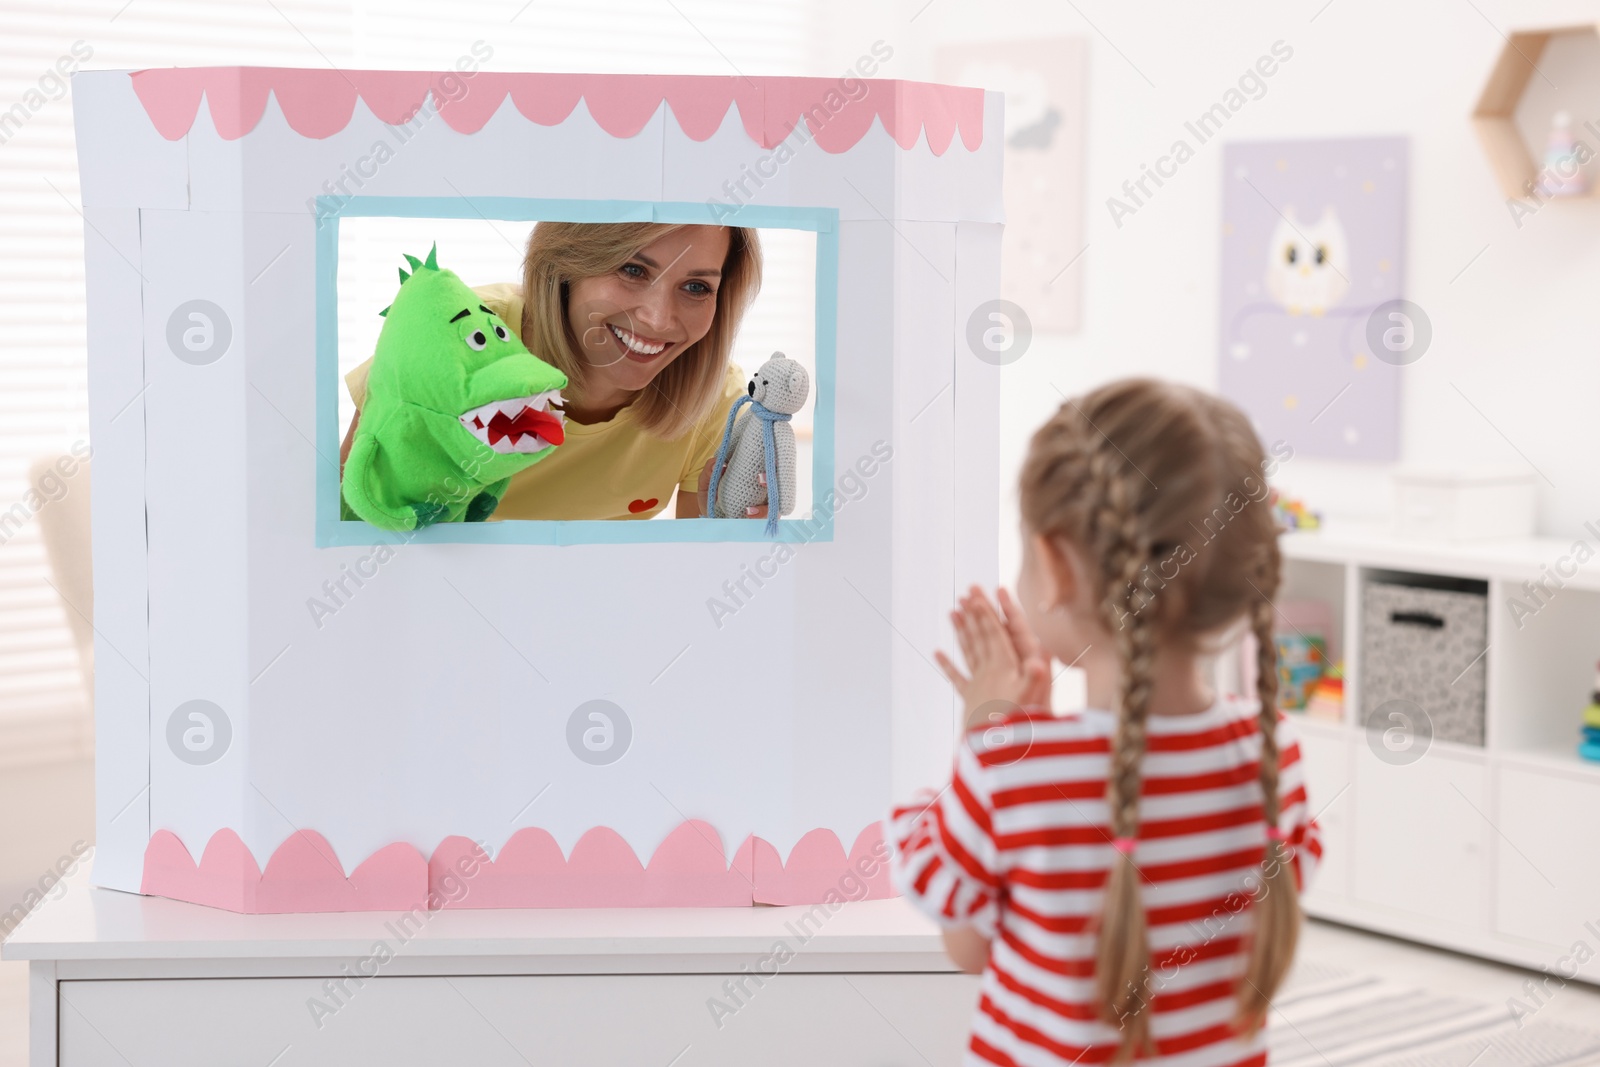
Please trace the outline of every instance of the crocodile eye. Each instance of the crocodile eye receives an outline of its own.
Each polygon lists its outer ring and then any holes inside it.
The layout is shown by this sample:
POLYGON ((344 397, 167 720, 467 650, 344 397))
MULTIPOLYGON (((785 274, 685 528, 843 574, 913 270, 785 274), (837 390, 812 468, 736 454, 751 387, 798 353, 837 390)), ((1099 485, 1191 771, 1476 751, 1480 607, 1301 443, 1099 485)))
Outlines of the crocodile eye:
POLYGON ((486 347, 487 341, 486 335, 480 330, 475 330, 466 336, 464 339, 467 345, 475 351, 481 351, 486 347))
POLYGON ((505 327, 499 323, 493 323, 493 330, 496 337, 502 342, 508 340, 509 334, 505 327))

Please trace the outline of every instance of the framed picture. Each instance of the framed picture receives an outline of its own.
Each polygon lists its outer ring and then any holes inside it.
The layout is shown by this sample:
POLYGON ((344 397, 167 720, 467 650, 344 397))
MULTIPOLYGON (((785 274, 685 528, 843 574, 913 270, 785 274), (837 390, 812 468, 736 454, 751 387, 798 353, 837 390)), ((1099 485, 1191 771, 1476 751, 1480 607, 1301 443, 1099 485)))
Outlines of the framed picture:
POLYGON ((1264 441, 1289 441, 1298 456, 1377 461, 1398 459, 1401 374, 1425 321, 1404 299, 1405 211, 1409 151, 1404 137, 1227 144, 1224 153, 1219 363, 1219 390, 1248 413, 1264 441))

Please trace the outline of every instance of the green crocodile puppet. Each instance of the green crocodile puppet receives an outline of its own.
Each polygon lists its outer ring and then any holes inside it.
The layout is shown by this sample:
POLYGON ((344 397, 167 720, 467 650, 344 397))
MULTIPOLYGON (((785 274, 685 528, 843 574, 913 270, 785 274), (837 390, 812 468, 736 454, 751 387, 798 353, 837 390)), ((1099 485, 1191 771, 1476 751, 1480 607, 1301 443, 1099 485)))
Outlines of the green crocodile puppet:
POLYGON ((483 521, 495 511, 511 476, 548 456, 565 438, 559 390, 568 384, 564 374, 527 351, 516 331, 506 326, 455 273, 437 267, 435 245, 423 262, 407 254, 413 273, 400 269, 401 288, 388 308, 369 371, 367 396, 342 476, 342 518, 358 518, 385 529, 407 531, 440 522, 483 521))

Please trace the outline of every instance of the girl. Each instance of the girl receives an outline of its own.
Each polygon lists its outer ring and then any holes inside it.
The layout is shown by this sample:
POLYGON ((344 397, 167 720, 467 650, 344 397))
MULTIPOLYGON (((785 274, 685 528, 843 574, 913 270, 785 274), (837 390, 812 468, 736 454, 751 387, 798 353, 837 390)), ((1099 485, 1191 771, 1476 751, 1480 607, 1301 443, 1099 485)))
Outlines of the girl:
POLYGON ((1277 532, 1262 489, 1268 461, 1246 418, 1227 402, 1183 386, 1129 379, 1065 404, 1032 438, 1019 483, 1024 549, 1016 603, 1001 589, 999 613, 975 586, 952 615, 968 674, 937 652, 939 664, 963 698, 969 728, 947 788, 890 816, 896 887, 944 927, 946 948, 963 970, 984 974, 966 1062, 1029 1065, 1115 1062, 1130 1058, 1186 1067, 1265 1064, 1261 1025, 1294 953, 1300 915, 1297 893, 1320 855, 1319 831, 1310 817, 1293 727, 1277 710, 1273 596, 1280 580, 1277 532), (1203 682, 1203 663, 1247 620, 1257 640, 1259 701, 1219 700, 1203 682), (1056 718, 1049 711, 1051 659, 1080 663, 1088 677, 1088 711, 1056 718))
MULTIPOLYGON (((697 517, 730 406, 746 389, 746 374, 729 359, 741 317, 760 287, 761 257, 755 230, 730 227, 644 223, 597 224, 539 222, 530 235, 521 284, 500 283, 475 288, 488 307, 507 324, 518 324, 526 348, 565 373, 565 442, 544 460, 513 476, 493 519, 648 519, 668 506, 677 490, 676 517, 697 517)), ((345 378, 357 408, 340 453, 347 456, 365 397, 368 360, 345 378)), ((752 509, 751 517, 766 515, 765 506, 752 509)))

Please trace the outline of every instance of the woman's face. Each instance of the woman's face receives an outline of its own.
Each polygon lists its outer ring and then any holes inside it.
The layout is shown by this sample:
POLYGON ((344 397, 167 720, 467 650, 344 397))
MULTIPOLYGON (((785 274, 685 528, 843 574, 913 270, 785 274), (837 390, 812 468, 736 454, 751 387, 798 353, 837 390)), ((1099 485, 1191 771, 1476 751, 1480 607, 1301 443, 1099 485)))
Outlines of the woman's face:
POLYGON ((632 391, 642 389, 664 368, 707 334, 714 320, 722 267, 729 251, 729 229, 717 226, 687 226, 644 247, 612 274, 572 280, 569 290, 568 321, 581 355, 592 369, 590 379, 594 386, 632 391))

